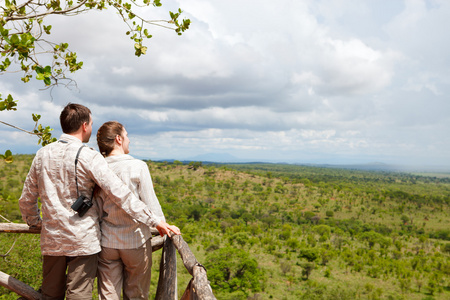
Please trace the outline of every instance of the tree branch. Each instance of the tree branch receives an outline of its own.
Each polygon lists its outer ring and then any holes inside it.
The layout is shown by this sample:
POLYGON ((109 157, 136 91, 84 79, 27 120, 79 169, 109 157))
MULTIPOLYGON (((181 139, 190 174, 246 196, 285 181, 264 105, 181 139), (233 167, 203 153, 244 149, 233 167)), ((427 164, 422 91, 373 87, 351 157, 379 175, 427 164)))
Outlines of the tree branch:
POLYGON ((33 132, 28 131, 24 129, 17 127, 8 123, 4 122, 0 120, 0 123, 22 131, 29 134, 34 135, 40 135, 38 134, 37 134, 33 132))
POLYGON ((17 10, 20 10, 21 8, 26 6, 32 2, 34 1, 32 0, 30 0, 17 6, 17 10))
POLYGON ((39 18, 44 17, 48 15, 55 14, 67 14, 76 10, 85 4, 88 0, 82 0, 82 2, 81 2, 75 6, 60 11, 50 10, 46 12, 32 15, 26 14, 28 15, 18 16, 13 16, 4 18, 5 22, 11 21, 24 20, 24 19, 39 18))

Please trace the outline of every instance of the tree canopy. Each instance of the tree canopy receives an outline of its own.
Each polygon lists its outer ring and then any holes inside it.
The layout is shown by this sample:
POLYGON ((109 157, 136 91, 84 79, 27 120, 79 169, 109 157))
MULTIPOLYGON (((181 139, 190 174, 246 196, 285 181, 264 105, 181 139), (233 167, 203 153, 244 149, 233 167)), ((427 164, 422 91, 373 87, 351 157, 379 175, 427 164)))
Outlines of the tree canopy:
POLYGON ((234 292, 240 290, 250 290, 254 292, 261 291, 264 280, 264 272, 258 267, 258 263, 255 259, 251 257, 249 253, 244 250, 230 247, 224 247, 208 254, 207 259, 208 277, 211 281, 211 286, 215 289, 228 292, 234 292))

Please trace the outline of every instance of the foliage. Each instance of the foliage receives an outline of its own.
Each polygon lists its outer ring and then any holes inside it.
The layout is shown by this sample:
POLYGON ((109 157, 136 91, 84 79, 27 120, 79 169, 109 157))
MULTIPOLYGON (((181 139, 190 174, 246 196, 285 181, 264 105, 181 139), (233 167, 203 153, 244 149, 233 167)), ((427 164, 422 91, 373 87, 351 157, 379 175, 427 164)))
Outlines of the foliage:
POLYGON ((218 249, 207 255, 206 264, 205 264, 208 271, 208 278, 210 281, 213 289, 230 293, 240 291, 247 293, 248 291, 257 292, 262 290, 262 286, 264 275, 263 271, 259 268, 256 260, 250 256, 250 254, 243 250, 230 247, 223 247, 225 248, 218 249))
POLYGON ((365 232, 360 235, 360 239, 364 241, 367 241, 369 246, 371 249, 377 244, 382 248, 384 248, 390 244, 390 241, 386 238, 382 236, 382 235, 378 233, 373 231, 368 231, 370 232, 365 232))
POLYGON ((450 253, 450 243, 446 243, 443 247, 442 251, 448 253, 450 253))
POLYGON ((305 258, 308 262, 312 262, 318 259, 319 255, 317 249, 303 249, 301 250, 300 251, 299 258, 305 258))
POLYGON ((11 163, 13 160, 12 152, 10 150, 6 150, 5 154, 0 154, 0 159, 2 159, 7 163, 11 163))
POLYGON ((315 264, 312 262, 306 262, 301 265, 303 269, 302 270, 302 276, 305 280, 309 280, 308 279, 315 267, 315 264))
POLYGON ((202 162, 190 162, 188 166, 189 166, 189 168, 194 170, 194 171, 201 167, 202 166, 202 162))

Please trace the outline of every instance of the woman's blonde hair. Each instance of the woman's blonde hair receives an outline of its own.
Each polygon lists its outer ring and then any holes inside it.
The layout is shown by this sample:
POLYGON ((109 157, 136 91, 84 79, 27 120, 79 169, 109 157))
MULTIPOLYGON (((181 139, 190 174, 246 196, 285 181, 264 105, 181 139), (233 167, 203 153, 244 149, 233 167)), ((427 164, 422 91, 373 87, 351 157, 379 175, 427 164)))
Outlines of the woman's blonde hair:
POLYGON ((115 144, 115 139, 117 135, 122 136, 123 134, 124 126, 120 123, 116 121, 108 121, 99 128, 97 132, 97 142, 99 149, 100 153, 105 157, 109 156, 114 148, 115 144))

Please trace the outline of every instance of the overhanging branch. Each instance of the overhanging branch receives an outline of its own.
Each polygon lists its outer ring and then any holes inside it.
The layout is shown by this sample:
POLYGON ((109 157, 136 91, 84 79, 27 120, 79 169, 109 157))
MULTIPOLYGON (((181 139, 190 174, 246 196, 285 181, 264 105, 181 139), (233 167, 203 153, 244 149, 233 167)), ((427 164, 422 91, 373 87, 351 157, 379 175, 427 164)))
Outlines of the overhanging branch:
MULTIPOLYGON (((30 19, 36 19, 47 16, 47 15, 56 14, 67 14, 69 13, 77 10, 87 2, 87 0, 83 0, 78 4, 72 7, 62 10, 59 11, 55 10, 50 10, 46 12, 33 14, 29 14, 20 16, 15 16, 5 17, 4 20, 5 22, 21 20, 30 19)), ((33 1, 29 1, 26 5, 30 4, 33 1)))
POLYGON ((40 135, 33 132, 29 131, 26 130, 13 125, 2 121, 0 119, 0 123, 2 123, 3 124, 19 130, 32 135, 40 135))

